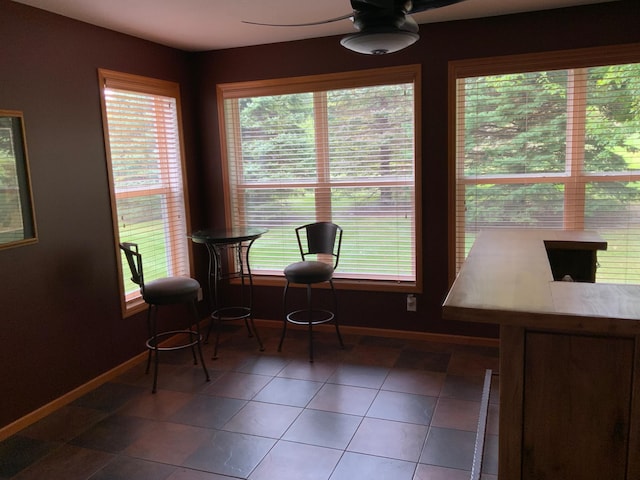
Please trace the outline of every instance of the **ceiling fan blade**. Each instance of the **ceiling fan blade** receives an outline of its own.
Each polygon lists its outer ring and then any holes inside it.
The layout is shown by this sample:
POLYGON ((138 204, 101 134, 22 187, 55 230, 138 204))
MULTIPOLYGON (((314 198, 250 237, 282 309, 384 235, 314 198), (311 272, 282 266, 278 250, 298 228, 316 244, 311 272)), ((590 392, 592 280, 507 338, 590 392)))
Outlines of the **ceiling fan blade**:
POLYGON ((347 19, 353 18, 353 13, 351 13, 338 17, 314 22, 293 24, 276 24, 247 21, 242 20, 241 22, 246 24, 263 26, 286 27, 292 27, 311 26, 325 24, 347 19))
POLYGON ((370 9, 372 7, 382 9, 395 9, 397 1, 395 0, 350 0, 352 7, 354 11, 361 11, 370 9))
POLYGON ((444 7, 464 1, 464 0, 413 0, 411 9, 406 12, 412 14, 419 13, 427 10, 440 8, 444 7))

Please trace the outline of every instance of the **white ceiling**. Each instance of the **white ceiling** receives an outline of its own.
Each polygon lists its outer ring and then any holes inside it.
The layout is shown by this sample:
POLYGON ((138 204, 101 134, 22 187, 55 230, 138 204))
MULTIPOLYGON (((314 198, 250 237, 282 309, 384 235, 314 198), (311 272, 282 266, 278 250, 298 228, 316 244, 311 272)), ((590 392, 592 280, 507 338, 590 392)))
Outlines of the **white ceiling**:
MULTIPOLYGON (((13 0, 18 2, 89 23, 187 51, 205 51, 351 33, 355 31, 349 19, 323 25, 303 27, 272 27, 243 24, 241 20, 257 22, 286 24, 311 22, 338 17, 351 12, 349 0, 13 0)), ((420 24, 559 8, 585 4, 602 3, 616 0, 467 0, 460 3, 414 15, 415 20, 420 24)))

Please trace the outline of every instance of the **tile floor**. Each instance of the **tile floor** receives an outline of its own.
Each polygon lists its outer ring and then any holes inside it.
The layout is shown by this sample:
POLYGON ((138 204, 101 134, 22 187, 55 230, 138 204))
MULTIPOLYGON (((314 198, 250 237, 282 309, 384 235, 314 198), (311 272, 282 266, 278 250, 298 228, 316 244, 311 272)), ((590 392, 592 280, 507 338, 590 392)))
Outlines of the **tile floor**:
MULTIPOLYGON (((498 369, 498 350, 491 348, 351 335, 344 335, 345 349, 340 348, 334 333, 317 333, 314 364, 308 363, 306 333, 290 329, 281 354, 276 351, 280 330, 264 327, 259 330, 267 348, 261 353, 240 325, 227 325, 218 360, 211 360, 212 346, 204 345, 211 381, 205 382, 201 366, 193 366, 189 351, 165 353, 160 368, 157 394, 151 394, 151 375, 144 375, 144 363, 0 443, 0 479, 25 480, 43 479, 90 480, 276 480, 469 480, 485 368, 498 369)), ((497 480, 497 376, 493 381, 482 480, 497 480)))

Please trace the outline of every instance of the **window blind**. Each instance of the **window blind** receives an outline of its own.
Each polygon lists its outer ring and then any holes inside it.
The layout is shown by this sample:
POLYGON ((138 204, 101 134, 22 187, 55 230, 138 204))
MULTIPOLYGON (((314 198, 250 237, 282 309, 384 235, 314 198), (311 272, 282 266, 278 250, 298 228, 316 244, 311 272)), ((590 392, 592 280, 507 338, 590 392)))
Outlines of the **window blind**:
POLYGON ((564 69, 554 69, 458 78, 456 89, 456 264, 460 267, 478 231, 484 228, 543 228, 598 231, 609 243, 608 251, 599 253, 598 281, 621 283, 640 283, 640 105, 640 62, 564 69))
MULTIPOLYGON (((107 78, 103 92, 107 127, 111 177, 117 230, 120 242, 137 242, 144 264, 145 281, 167 276, 189 275, 189 265, 187 227, 184 193, 183 170, 177 97, 174 84, 169 84, 165 95, 157 93, 157 84, 147 94, 144 87, 137 83, 131 85, 132 89, 126 89, 126 82, 117 82, 117 87, 111 87, 107 78)), ((129 280, 130 275, 126 262, 123 262, 124 289, 127 301, 139 296, 138 287, 129 280)))
POLYGON ((307 91, 296 84, 296 92, 245 96, 237 95, 224 99, 223 108, 226 166, 229 189, 228 201, 231 223, 241 225, 259 225, 269 228, 269 233, 253 245, 251 262, 253 274, 281 274, 286 264, 299 260, 294 227, 316 221, 333 221, 345 229, 337 278, 402 282, 416 282, 415 105, 415 84, 411 82, 340 88, 311 88, 307 91))

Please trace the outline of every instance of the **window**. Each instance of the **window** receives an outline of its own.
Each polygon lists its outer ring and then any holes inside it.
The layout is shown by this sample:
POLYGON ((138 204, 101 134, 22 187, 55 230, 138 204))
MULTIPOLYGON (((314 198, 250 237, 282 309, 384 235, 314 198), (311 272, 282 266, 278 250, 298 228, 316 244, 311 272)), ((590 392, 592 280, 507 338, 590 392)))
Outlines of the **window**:
POLYGON ((419 97, 419 66, 413 66, 268 81, 218 85, 222 130, 227 216, 230 224, 268 227, 270 232, 252 246, 251 271, 257 275, 280 275, 287 264, 300 259, 294 232, 296 226, 315 221, 333 221, 345 229, 337 277, 353 286, 366 284, 371 289, 374 284, 414 290, 420 283, 420 243, 418 170, 419 144, 416 138, 419 97))
POLYGON ((185 198, 185 186, 180 117, 179 86, 174 83, 103 70, 99 73, 102 96, 103 117, 109 172, 117 256, 120 260, 123 312, 135 312, 142 303, 138 287, 129 280, 128 268, 118 248, 118 244, 124 241, 138 243, 144 262, 145 281, 167 276, 190 275, 189 243, 187 238, 188 220, 185 198))
POLYGON ((599 252, 598 281, 640 284, 640 128, 640 46, 560 53, 556 55, 509 58, 494 62, 481 61, 463 62, 453 65, 456 98, 455 193, 455 269, 459 269, 478 231, 484 228, 543 228, 597 231, 609 242, 608 252, 599 252))

